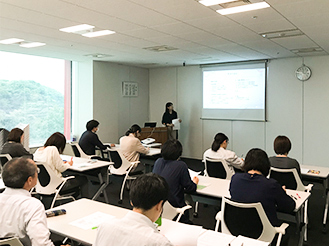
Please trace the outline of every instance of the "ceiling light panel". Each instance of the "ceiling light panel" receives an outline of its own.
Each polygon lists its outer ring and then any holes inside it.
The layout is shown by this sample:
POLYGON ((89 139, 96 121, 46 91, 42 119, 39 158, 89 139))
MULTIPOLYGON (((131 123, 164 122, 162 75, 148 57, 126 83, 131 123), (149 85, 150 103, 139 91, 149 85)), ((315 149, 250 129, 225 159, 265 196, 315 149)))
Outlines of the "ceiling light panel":
POLYGON ((114 31, 106 30, 100 30, 102 31, 90 32, 82 34, 82 36, 88 37, 92 38, 90 37, 96 37, 108 35, 116 33, 114 31))
POLYGON ((298 29, 294 29, 290 30, 285 30, 272 32, 262 33, 260 35, 267 39, 282 38, 295 36, 299 36, 304 34, 303 32, 298 29))
POLYGON ((46 45, 45 43, 37 42, 32 42, 28 43, 24 43, 19 45, 19 46, 27 48, 31 48, 38 47, 46 45))
POLYGON ((220 4, 232 2, 237 1, 239 0, 202 0, 198 2, 201 4, 202 4, 206 6, 211 6, 220 4))
POLYGON ((0 43, 3 44, 8 44, 6 45, 10 44, 14 44, 19 43, 25 40, 21 39, 15 38, 8 38, 10 39, 1 40, 0 43))
POLYGON ((90 25, 86 24, 80 24, 82 25, 78 25, 64 28, 59 29, 60 31, 69 33, 73 33, 77 32, 84 31, 92 30, 95 26, 90 25))
POLYGON ((228 8, 217 10, 218 13, 222 15, 234 14, 237 13, 249 11, 266 8, 270 7, 270 5, 265 2, 261 2, 259 3, 249 4, 236 7, 228 8))

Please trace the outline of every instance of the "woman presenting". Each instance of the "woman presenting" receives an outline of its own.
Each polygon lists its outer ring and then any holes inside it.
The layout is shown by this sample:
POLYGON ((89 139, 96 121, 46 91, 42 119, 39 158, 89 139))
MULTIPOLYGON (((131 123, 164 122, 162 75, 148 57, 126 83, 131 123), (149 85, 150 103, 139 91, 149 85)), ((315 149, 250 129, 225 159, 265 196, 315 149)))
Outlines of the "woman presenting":
MULTIPOLYGON (((178 139, 178 135, 177 130, 175 130, 173 129, 174 125, 172 122, 172 120, 177 119, 177 113, 178 112, 174 111, 173 103, 169 102, 165 104, 165 112, 162 117, 162 124, 166 126, 167 127, 168 135, 168 140, 177 139, 178 139)), ((179 121, 180 122, 181 122, 180 118, 179 121)))

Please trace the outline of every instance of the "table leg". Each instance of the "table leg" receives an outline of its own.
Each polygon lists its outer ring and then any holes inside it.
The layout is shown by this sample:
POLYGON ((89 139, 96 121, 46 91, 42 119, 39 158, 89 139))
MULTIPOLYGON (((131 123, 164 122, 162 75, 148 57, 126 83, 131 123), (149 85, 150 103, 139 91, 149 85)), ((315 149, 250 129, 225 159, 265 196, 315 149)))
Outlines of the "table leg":
POLYGON ((327 217, 328 212, 329 196, 329 190, 326 190, 327 195, 326 196, 326 200, 324 212, 323 223, 323 233, 326 233, 327 231, 326 227, 327 217))
POLYGON ((109 178, 107 170, 107 168, 104 168, 104 169, 103 168, 99 174, 98 172, 98 176, 100 183, 100 187, 93 197, 92 200, 96 200, 102 192, 104 195, 105 202, 109 204, 108 196, 106 190, 107 185, 108 187, 109 182, 109 178), (106 180, 104 183, 103 176, 104 176, 106 180), (104 170, 105 169, 105 172, 104 170))

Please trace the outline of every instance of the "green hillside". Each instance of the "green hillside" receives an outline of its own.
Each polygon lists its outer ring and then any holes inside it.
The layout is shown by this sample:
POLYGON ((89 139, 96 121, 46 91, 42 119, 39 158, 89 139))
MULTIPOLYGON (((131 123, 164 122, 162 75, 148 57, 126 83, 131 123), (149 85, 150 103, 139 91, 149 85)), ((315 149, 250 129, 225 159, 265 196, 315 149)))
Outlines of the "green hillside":
POLYGON ((63 133, 64 129, 64 96, 57 91, 33 81, 25 81, 27 80, 16 81, 0 80, 0 127, 5 128, 10 131, 13 128, 20 123, 30 124, 30 144, 43 144, 45 139, 49 137, 53 133, 58 131, 63 133))

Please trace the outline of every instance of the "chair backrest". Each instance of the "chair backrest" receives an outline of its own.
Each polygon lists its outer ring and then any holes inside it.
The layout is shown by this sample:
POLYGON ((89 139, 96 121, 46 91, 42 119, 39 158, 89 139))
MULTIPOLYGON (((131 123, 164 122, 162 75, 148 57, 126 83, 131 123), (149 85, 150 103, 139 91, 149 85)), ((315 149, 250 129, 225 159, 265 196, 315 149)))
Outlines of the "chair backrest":
POLYGON ((13 158, 8 154, 0 154, 0 165, 3 167, 5 164, 7 162, 13 158))
POLYGON ((171 205, 168 201, 166 201, 163 206, 162 218, 165 218, 171 220, 177 215, 177 209, 171 205))
POLYGON ((119 149, 109 149, 109 154, 111 162, 114 162, 114 165, 110 165, 110 169, 111 173, 115 174, 120 175, 126 174, 127 171, 132 164, 126 159, 119 149))
POLYGON ((223 179, 231 179, 234 173, 232 172, 228 166, 227 162, 223 159, 213 159, 206 157, 204 159, 205 169, 209 177, 213 177, 223 179))
POLYGON ((11 238, 0 240, 0 246, 23 246, 23 245, 19 239, 20 238, 15 237, 11 237, 11 238))
POLYGON ((278 181, 282 186, 286 186, 287 189, 297 190, 301 191, 305 191, 305 187, 302 182, 299 175, 298 174, 297 169, 293 168, 294 169, 283 169, 271 167, 269 175, 269 177, 274 179, 278 181))
POLYGON ((235 202, 227 198, 223 198, 222 202, 221 215, 221 229, 222 233, 230 234, 236 236, 240 235, 260 240, 267 242, 271 242, 275 236, 276 232, 275 228, 271 225, 260 202, 256 203, 241 203, 235 202))
POLYGON ((81 148, 78 143, 70 143, 75 156, 76 157, 87 158, 91 158, 86 154, 85 154, 83 150, 81 148))
POLYGON ((38 179, 37 183, 35 187, 37 193, 41 194, 48 195, 54 194, 57 190, 57 188, 63 181, 63 179, 57 176, 55 172, 51 169, 47 163, 41 162, 36 162, 37 166, 38 167, 40 171, 38 174, 38 179))

